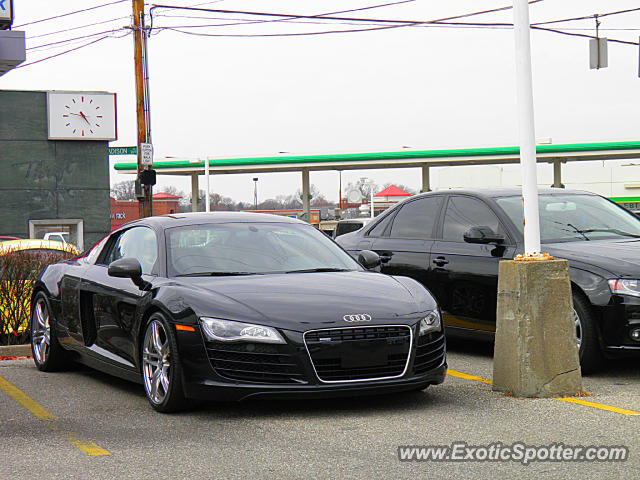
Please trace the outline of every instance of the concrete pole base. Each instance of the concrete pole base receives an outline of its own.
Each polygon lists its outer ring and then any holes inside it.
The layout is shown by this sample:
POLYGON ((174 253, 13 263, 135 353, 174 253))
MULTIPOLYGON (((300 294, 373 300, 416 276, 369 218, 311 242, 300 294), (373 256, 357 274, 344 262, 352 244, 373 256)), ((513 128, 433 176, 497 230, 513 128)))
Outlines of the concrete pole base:
POLYGON ((583 388, 577 349, 568 261, 564 260, 548 260, 544 261, 501 261, 499 268, 497 319, 493 371, 493 390, 509 393, 519 397, 554 397, 577 394, 583 388))

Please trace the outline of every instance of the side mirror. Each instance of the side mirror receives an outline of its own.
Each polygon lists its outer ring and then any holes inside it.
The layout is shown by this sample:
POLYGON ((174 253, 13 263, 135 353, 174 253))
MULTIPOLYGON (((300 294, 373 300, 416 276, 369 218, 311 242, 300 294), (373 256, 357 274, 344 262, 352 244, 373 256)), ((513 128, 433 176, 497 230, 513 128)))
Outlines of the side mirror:
POLYGON ((149 284, 142 279, 142 267, 137 259, 130 257, 126 257, 113 261, 108 267, 108 275, 113 277, 124 278, 131 278, 134 284, 138 286, 140 289, 144 289, 149 284))
POLYGON ((495 233, 490 227, 484 226, 478 226, 476 227, 472 227, 465 233, 463 237, 465 242, 469 243, 484 244, 496 243, 497 244, 504 242, 504 235, 495 233))
POLYGON ((358 262, 365 268, 369 270, 375 268, 381 264, 381 259, 379 255, 375 252, 370 250, 362 250, 358 256, 358 262))

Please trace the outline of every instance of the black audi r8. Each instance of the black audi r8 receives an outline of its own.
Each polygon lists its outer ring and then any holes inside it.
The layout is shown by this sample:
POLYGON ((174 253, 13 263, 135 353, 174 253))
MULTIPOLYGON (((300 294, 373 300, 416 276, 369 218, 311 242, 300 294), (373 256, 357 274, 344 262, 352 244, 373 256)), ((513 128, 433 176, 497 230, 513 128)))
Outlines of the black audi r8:
POLYGON ((113 232, 82 257, 47 267, 35 286, 32 301, 31 333, 35 365, 42 371, 54 370, 70 359, 144 385, 151 407, 163 412, 180 410, 186 399, 239 400, 255 397, 320 397, 369 394, 422 389, 443 382, 446 369, 445 342, 439 308, 429 291, 412 278, 375 273, 381 259, 373 252, 361 251, 358 262, 314 227, 301 221, 267 214, 218 212, 169 215, 138 220, 113 232))

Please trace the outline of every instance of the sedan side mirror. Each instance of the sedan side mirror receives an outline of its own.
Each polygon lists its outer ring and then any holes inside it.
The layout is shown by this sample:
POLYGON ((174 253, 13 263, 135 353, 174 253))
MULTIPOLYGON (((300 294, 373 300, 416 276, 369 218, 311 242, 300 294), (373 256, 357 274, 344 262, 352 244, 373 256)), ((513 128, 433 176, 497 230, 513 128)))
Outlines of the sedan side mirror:
POLYGON ((479 226, 475 227, 471 227, 467 232, 465 232, 463 237, 465 242, 469 243, 484 244, 496 243, 497 244, 504 242, 504 236, 501 234, 495 233, 490 227, 486 226, 479 226))
POLYGON ((113 261, 108 267, 108 275, 113 277, 124 278, 131 278, 134 284, 141 289, 145 289, 149 283, 142 279, 142 268, 139 262, 136 258, 126 257, 113 261))
POLYGON ((370 250, 362 250, 358 256, 358 261, 365 269, 369 270, 373 269, 377 267, 381 264, 381 259, 379 255, 375 252, 370 250))

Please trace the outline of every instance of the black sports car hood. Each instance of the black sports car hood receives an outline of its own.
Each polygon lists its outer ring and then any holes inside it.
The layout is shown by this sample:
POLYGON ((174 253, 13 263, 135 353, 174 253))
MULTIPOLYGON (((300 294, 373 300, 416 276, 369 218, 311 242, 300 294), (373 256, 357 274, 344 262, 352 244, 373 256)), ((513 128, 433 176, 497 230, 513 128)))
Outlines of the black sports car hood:
POLYGON ((410 278, 358 271, 343 272, 324 272, 218 277, 197 277, 180 279, 180 283, 194 289, 202 308, 196 313, 202 316, 217 316, 228 319, 265 324, 287 329, 300 331, 316 328, 394 323, 414 323, 419 314, 436 308, 436 302, 427 290, 410 278), (351 314, 369 314, 372 320, 363 323, 347 323, 342 317, 351 314))
POLYGON ((596 266, 611 273, 615 276, 640 278, 640 240, 634 239, 625 239, 623 240, 606 240, 582 241, 548 244, 543 245, 543 249, 554 257, 596 266))

